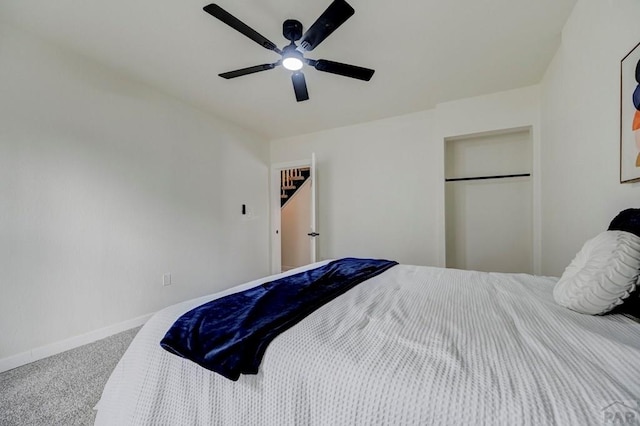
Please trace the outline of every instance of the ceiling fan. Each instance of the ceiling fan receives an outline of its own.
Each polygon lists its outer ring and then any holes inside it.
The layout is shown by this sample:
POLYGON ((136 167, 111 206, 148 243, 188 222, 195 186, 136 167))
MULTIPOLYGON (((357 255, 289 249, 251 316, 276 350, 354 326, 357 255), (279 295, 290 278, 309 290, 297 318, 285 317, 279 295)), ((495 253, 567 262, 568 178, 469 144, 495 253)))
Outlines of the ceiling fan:
POLYGON ((292 79, 295 95, 298 102, 309 99, 305 77, 301 70, 304 64, 310 65, 317 70, 366 81, 370 80, 375 71, 370 69, 323 59, 316 60, 304 57, 303 51, 311 51, 321 43, 334 31, 355 13, 354 9, 344 0, 334 0, 309 29, 303 35, 302 31, 303 27, 299 21, 291 19, 285 20, 283 24, 283 36, 291 42, 280 50, 276 45, 216 4, 209 4, 202 9, 206 12, 238 31, 263 47, 281 55, 281 59, 275 62, 253 66, 219 74, 219 76, 228 79, 234 78, 258 72, 270 70, 281 65, 292 72, 292 79), (300 39, 300 47, 295 44, 300 39))

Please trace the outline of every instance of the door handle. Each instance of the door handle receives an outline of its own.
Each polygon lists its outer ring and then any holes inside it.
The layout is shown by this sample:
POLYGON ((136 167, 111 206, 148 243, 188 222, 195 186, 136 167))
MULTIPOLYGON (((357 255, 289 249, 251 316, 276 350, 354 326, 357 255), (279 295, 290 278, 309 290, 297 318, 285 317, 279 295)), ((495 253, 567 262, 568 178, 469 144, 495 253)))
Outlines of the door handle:
POLYGON ((311 237, 315 237, 320 235, 320 234, 315 232, 311 232, 311 233, 306 234, 311 237))

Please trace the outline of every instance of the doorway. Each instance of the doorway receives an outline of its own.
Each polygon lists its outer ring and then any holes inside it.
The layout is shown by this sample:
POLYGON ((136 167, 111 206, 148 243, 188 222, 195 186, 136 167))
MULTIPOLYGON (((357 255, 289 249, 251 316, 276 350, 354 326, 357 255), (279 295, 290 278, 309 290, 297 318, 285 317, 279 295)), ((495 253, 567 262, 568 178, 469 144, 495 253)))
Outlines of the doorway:
POLYGON ((271 269, 274 274, 312 263, 317 261, 317 240, 318 234, 316 224, 316 191, 315 154, 311 159, 291 162, 274 164, 271 169, 271 183, 270 198, 272 223, 271 230, 271 269))
POLYGON ((310 247, 308 234, 311 228, 310 201, 311 194, 310 167, 301 167, 300 168, 286 169, 281 171, 281 256, 281 271, 287 271, 311 263, 310 247))

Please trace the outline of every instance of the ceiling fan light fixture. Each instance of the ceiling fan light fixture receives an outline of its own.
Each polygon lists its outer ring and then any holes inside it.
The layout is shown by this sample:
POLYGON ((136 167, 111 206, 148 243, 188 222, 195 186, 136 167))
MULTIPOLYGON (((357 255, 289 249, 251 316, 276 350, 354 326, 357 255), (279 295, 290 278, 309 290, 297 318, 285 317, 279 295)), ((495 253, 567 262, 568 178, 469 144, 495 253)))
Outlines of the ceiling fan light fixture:
POLYGON ((283 50, 282 57, 282 63, 283 67, 291 71, 299 71, 303 66, 303 56, 301 52, 297 50, 296 46, 292 41, 290 45, 286 46, 283 50))
POLYGON ((291 57, 287 57, 283 58, 282 63, 283 67, 291 71, 297 71, 303 68, 303 62, 300 58, 293 56, 289 56, 291 57))

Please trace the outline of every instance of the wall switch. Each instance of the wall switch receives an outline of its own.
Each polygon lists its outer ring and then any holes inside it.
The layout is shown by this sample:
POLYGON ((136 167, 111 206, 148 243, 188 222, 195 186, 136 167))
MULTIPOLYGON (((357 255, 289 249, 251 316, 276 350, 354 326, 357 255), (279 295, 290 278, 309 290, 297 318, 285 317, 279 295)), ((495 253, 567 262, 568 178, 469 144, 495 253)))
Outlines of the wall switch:
POLYGON ((168 286, 172 284, 171 279, 171 274, 169 273, 164 273, 163 276, 163 286, 168 286))

